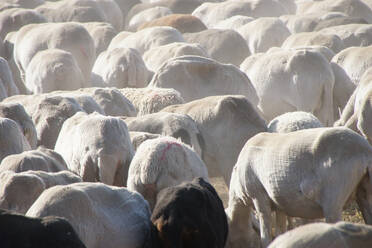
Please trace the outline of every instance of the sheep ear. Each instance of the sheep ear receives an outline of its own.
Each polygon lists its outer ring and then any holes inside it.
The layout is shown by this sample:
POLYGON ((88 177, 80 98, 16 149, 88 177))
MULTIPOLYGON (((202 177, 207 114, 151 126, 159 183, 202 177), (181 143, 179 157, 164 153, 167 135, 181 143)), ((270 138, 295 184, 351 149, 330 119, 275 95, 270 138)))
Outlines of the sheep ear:
POLYGON ((155 226, 157 231, 160 236, 161 237, 162 237, 163 229, 163 228, 166 223, 166 219, 165 221, 162 215, 160 218, 153 222, 154 226, 155 226))
POLYGON ((159 220, 155 222, 156 226, 156 230, 157 228, 158 232, 162 232, 162 225, 163 227, 162 223, 162 219, 159 219, 159 220))

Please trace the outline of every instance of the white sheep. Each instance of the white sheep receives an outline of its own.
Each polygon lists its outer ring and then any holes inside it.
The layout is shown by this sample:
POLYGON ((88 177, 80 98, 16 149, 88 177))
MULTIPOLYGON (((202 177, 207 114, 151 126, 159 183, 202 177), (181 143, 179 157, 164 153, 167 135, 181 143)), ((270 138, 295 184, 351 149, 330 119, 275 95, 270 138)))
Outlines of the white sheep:
POLYGON ((64 122, 55 145, 55 151, 60 153, 67 163, 69 169, 82 177, 83 181, 93 182, 98 181, 111 185, 120 186, 124 186, 127 179, 127 172, 134 153, 133 147, 131 143, 127 127, 123 121, 116 117, 109 117, 101 115, 97 113, 87 114, 83 112, 79 112, 64 122))
POLYGON ((27 171, 19 173, 7 170, 0 173, 0 208, 14 211, 25 214, 33 203, 45 189, 58 185, 65 185, 73 183, 81 182, 81 178, 73 173, 66 170, 59 172, 52 173, 41 171, 27 171))
POLYGON ((67 165, 61 155, 54 151, 46 148, 40 145, 36 150, 32 150, 21 152, 23 153, 9 155, 1 161, 0 166, 0 172, 9 170, 18 173, 31 170, 35 171, 56 172, 67 170, 67 165))
POLYGON ((268 125, 268 131, 271 132, 286 133, 304 129, 313 128, 323 127, 323 124, 312 114, 308 112, 299 111, 295 111, 293 112, 289 112, 276 117, 277 118, 272 119, 268 125))
POLYGON ((153 208, 156 202, 157 193, 161 190, 167 187, 174 186, 186 181, 191 181, 197 177, 202 177, 206 180, 208 180, 208 174, 206 166, 197 153, 193 151, 190 147, 183 143, 172 137, 161 137, 159 138, 147 140, 140 145, 130 165, 127 184, 128 189, 136 191, 142 194, 149 203, 151 208, 153 208))
POLYGON ((177 104, 181 104, 185 102, 180 93, 172 88, 152 88, 149 87, 145 88, 124 88, 119 90, 123 95, 131 101, 136 109, 139 116, 158 112, 164 108, 171 105, 177 104))
POLYGON ((18 124, 14 121, 10 119, 6 118, 0 118, 0 161, 1 161, 7 156, 13 154, 17 154, 22 152, 26 150, 30 150, 31 149, 29 144, 27 140, 24 136, 18 124))

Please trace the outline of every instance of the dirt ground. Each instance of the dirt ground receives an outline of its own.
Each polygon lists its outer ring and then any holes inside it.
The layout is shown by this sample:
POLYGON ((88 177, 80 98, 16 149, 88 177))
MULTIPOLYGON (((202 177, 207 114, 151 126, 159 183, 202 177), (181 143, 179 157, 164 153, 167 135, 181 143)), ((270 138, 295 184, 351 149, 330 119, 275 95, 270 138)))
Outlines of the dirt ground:
MULTIPOLYGON (((364 221, 361 213, 356 203, 353 203, 345 209, 342 216, 343 220, 346 221, 356 223, 364 223, 364 221)), ((227 207, 228 203, 228 189, 222 177, 215 177, 210 179, 210 180, 212 184, 215 188, 223 202, 225 208, 227 207)))

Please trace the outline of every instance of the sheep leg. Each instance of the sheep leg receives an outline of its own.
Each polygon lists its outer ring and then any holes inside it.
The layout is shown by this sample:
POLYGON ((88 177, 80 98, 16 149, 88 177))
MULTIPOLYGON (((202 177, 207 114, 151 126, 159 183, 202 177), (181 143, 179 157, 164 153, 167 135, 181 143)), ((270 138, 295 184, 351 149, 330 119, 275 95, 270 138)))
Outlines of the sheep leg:
POLYGON ((87 154, 82 160, 80 168, 77 169, 80 171, 77 171, 71 170, 81 176, 82 180, 85 182, 97 182, 99 178, 98 171, 98 169, 96 165, 93 161, 89 154, 87 154))
POLYGON ((325 219, 326 222, 329 223, 335 223, 342 220, 342 204, 334 204, 330 205, 326 204, 327 205, 323 207, 323 212, 325 219), (337 206, 340 205, 341 205, 341 207, 337 206))
POLYGON ((289 217, 289 215, 287 219, 288 223, 288 230, 290 230, 294 228, 295 226, 294 227, 295 222, 294 224, 294 218, 293 217, 289 217))
POLYGON ((99 181, 106 184, 111 185, 115 184, 114 183, 115 174, 117 169, 118 168, 116 168, 118 164, 116 160, 113 156, 104 154, 100 154, 98 158, 99 177, 99 181))
POLYGON ((276 220, 275 233, 276 237, 280 235, 281 234, 285 233, 287 230, 287 216, 284 214, 285 213, 279 210, 276 210, 276 220))
POLYGON ((115 173, 113 185, 115 186, 122 187, 126 187, 127 180, 128 176, 128 166, 125 164, 128 164, 128 162, 125 163, 121 161, 118 161, 117 166, 116 172, 115 173))
POLYGON ((267 196, 263 196, 258 199, 254 199, 253 202, 259 218, 260 226, 261 243, 263 248, 268 247, 271 241, 272 236, 271 227, 271 212, 270 201, 267 196))

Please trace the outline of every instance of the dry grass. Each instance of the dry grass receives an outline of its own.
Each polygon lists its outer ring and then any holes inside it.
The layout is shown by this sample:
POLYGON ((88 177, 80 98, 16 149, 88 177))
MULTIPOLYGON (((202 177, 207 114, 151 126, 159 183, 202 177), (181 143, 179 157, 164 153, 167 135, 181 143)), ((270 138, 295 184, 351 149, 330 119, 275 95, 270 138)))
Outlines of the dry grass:
POLYGON ((364 222, 362 214, 359 209, 356 203, 352 203, 348 208, 343 211, 342 219, 345 221, 350 222, 356 223, 360 223, 364 224, 364 222))

